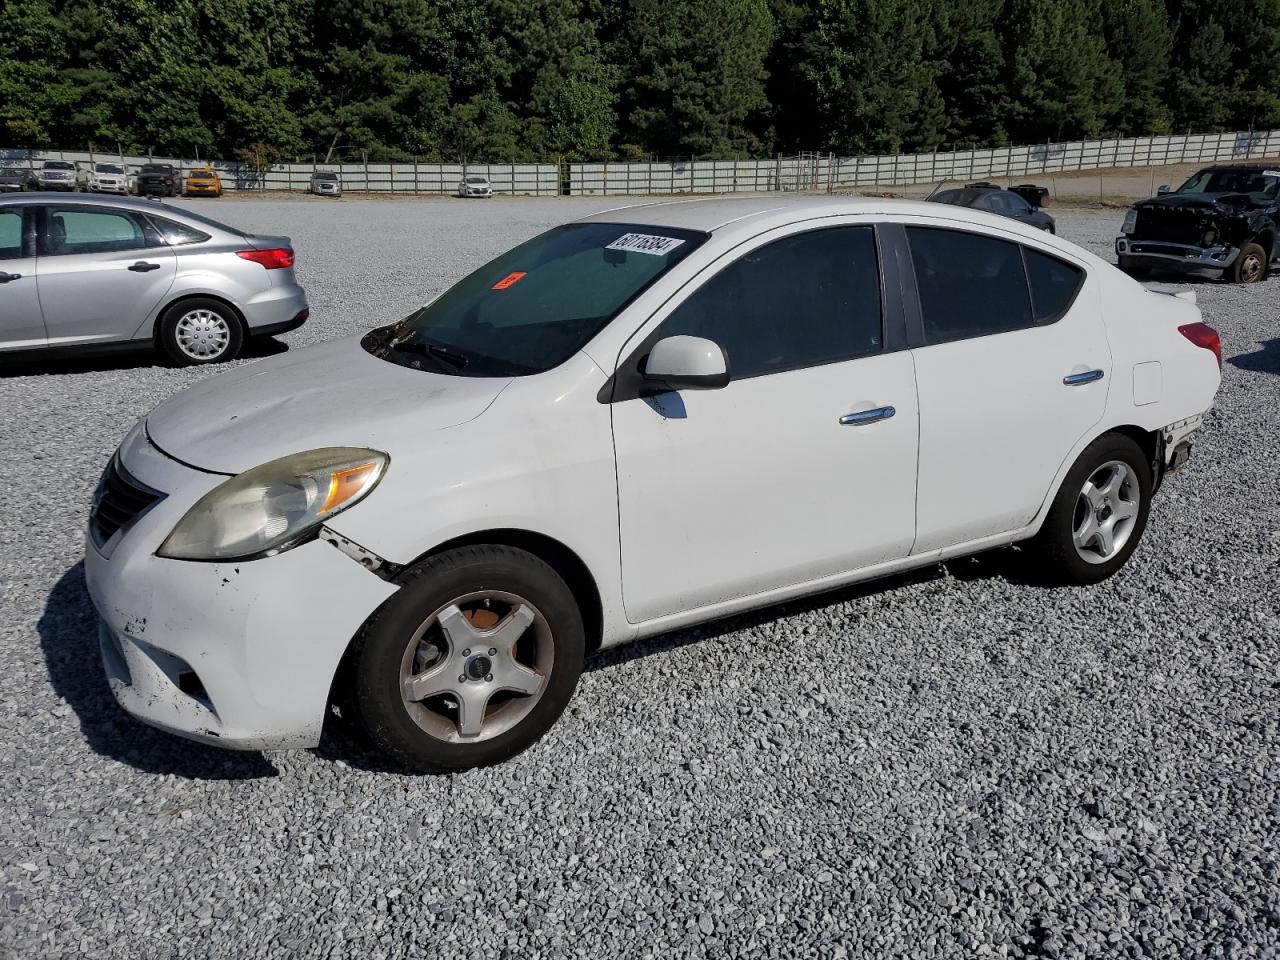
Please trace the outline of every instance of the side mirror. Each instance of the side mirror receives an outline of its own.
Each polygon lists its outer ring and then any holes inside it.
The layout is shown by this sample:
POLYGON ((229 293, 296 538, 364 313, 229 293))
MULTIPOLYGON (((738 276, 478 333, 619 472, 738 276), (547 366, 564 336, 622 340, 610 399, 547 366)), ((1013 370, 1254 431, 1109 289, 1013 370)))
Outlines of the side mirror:
POLYGON ((1162 195, 1168 194, 1172 192, 1171 188, 1169 184, 1163 184, 1158 187, 1157 194, 1162 195))
POLYGON ((721 346, 706 338, 678 335, 660 339, 650 350, 643 375, 646 386, 656 391, 677 391, 687 389, 717 389, 726 386, 730 380, 727 360, 721 346))

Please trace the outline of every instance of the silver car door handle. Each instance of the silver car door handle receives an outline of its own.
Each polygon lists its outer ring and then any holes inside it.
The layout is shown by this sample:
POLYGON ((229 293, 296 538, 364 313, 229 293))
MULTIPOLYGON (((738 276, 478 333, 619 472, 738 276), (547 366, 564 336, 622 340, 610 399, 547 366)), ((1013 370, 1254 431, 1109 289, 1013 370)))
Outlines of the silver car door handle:
POLYGON ((157 264, 140 261, 131 265, 127 269, 134 272, 146 272, 159 269, 161 265, 157 264))
POLYGON ((896 409, 892 406, 885 406, 851 413, 840 417, 839 421, 841 425, 864 425, 891 418, 896 414, 896 409))
POLYGON ((1104 378, 1104 371, 1096 369, 1089 371, 1067 375, 1063 379, 1063 384, 1071 386, 1085 384, 1098 381, 1104 378))

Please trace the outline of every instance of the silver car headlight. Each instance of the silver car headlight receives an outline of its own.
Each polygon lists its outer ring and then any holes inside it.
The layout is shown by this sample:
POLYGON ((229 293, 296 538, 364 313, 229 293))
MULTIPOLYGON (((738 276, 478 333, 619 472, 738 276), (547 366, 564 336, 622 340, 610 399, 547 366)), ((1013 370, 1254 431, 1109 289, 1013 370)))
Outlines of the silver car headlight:
POLYGON ((372 491, 384 474, 389 460, 386 454, 369 449, 340 447, 319 449, 280 458, 230 478, 197 501, 180 520, 159 549, 158 556, 173 559, 212 561, 246 560, 282 552, 310 537, 324 521, 359 502, 372 491))
POLYGON ((1126 213, 1122 226, 1122 233, 1126 234, 1130 234, 1136 229, 1137 215, 1137 209, 1131 206, 1126 213))

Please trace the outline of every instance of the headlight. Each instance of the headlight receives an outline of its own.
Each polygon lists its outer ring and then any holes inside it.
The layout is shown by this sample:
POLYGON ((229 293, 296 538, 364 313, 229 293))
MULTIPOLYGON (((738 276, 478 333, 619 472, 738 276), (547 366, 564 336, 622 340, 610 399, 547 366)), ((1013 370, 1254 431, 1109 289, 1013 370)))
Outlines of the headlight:
POLYGON ((1136 208, 1130 207, 1126 213, 1122 227, 1122 233, 1130 234, 1136 229, 1137 213, 1136 208))
POLYGON ((229 479, 200 499, 181 519, 157 552, 165 558, 208 561, 245 560, 284 551, 315 531, 321 523, 364 498, 380 480, 390 459, 384 453, 362 448, 322 448, 277 459, 229 479))

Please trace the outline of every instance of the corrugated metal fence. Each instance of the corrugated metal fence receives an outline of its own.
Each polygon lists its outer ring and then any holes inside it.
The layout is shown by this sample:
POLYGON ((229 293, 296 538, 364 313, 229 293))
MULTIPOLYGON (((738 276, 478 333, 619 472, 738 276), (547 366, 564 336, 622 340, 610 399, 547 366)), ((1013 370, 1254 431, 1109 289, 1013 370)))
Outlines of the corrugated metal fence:
POLYGON ((210 164, 219 171, 227 189, 306 191, 314 171, 337 171, 345 190, 415 194, 452 194, 464 175, 486 175, 497 194, 542 196, 655 195, 781 191, 852 191, 992 177, 1014 178, 1076 171, 1280 158, 1280 130, 1115 139, 963 151, 848 157, 809 153, 763 160, 540 164, 427 164, 409 163, 275 164, 261 168, 246 163, 61 151, 0 150, 0 166, 25 166, 43 159, 124 162, 133 172, 144 162, 168 162, 185 170, 210 164))

